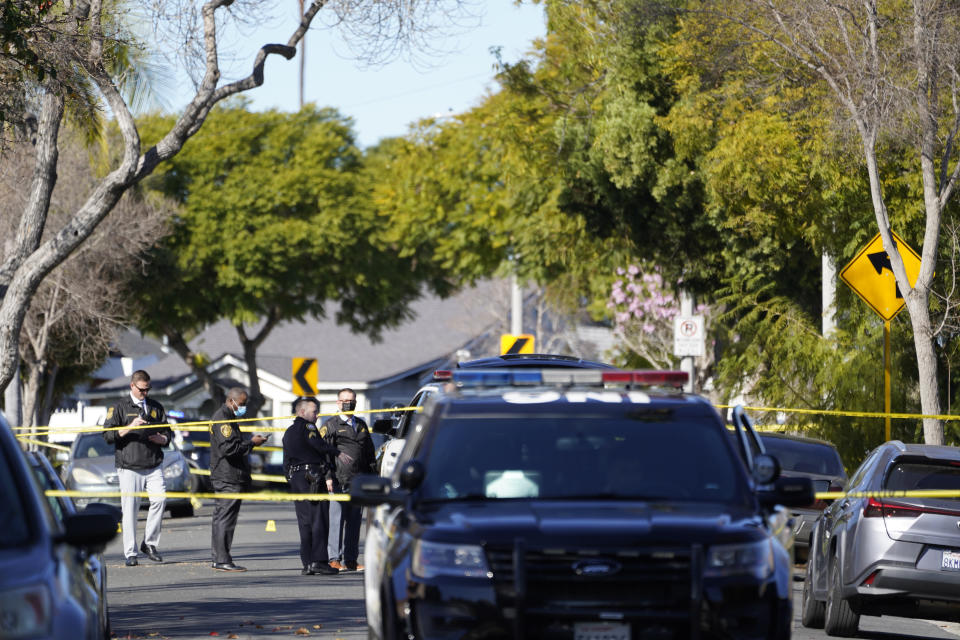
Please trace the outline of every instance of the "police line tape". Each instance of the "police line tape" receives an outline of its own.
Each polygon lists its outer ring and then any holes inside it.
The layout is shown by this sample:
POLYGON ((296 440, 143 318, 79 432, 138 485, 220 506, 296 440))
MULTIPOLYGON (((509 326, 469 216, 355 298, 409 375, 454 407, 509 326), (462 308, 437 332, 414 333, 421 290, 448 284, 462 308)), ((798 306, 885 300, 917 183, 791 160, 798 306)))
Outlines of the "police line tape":
MULTIPOLYGON (((875 412, 832 410, 806 409, 775 407, 742 406, 743 409, 749 411, 786 413, 848 417, 907 419, 934 419, 946 421, 960 420, 960 414, 919 414, 875 412)), ((713 406, 719 409, 729 409, 739 405, 718 404, 713 406)))
MULTIPOLYGON (((858 417, 872 419, 890 418, 895 419, 935 419, 945 421, 953 421, 960 420, 960 414, 924 414, 875 412, 754 406, 743 406, 743 410, 770 413, 768 412, 843 417, 858 417)), ((55 428, 48 426, 35 427, 19 426, 13 430, 32 430, 29 434, 16 435, 20 438, 48 435, 52 433, 69 434, 99 432, 129 428, 124 426, 107 428, 101 427, 75 427, 55 428)), ((401 407, 399 408, 357 410, 350 412, 319 413, 317 417, 331 417, 340 413, 351 414, 414 411, 421 412, 423 407, 401 407)), ((181 431, 207 431, 214 421, 206 420, 167 425, 181 431)), ((215 421, 217 424, 288 420, 297 417, 292 415, 265 417, 228 419, 215 421)), ((284 431, 288 427, 238 426, 241 432, 256 432, 260 433, 284 431)), ((716 409, 729 409, 736 405, 722 404, 715 404, 716 409)))
MULTIPOLYGON (((287 478, 281 475, 263 474, 255 473, 250 475, 252 480, 272 482, 285 483, 287 482, 287 478)), ((189 468, 190 473, 195 475, 204 476, 211 476, 210 470, 189 468)))
MULTIPOLYGON (((207 431, 212 424, 242 423, 287 420, 296 419, 295 415, 279 416, 208 420, 176 423, 167 423, 155 425, 142 425, 132 429, 138 429, 165 426, 178 431, 207 431)), ((26 434, 16 434, 18 438, 41 436, 53 433, 62 434, 97 433, 107 431, 115 431, 132 428, 128 426, 109 427, 95 426, 67 427, 54 427, 47 426, 22 426, 10 427, 15 431, 31 431, 26 434)), ((422 412, 422 407, 411 406, 394 408, 357 410, 346 412, 337 411, 330 413, 318 413, 317 417, 332 417, 338 415, 349 415, 402 412, 407 411, 422 412)), ((242 432, 250 432, 257 433, 286 431, 287 427, 269 427, 248 425, 237 427, 242 432)))
MULTIPOLYGON (((351 500, 349 494, 322 493, 318 494, 297 494, 274 492, 244 493, 207 493, 173 492, 155 493, 145 492, 54 490, 46 490, 45 495, 50 497, 111 498, 130 496, 199 499, 234 499, 270 502, 283 502, 309 500, 314 501, 331 501, 346 502, 351 500)), ((840 491, 814 492, 814 500, 832 500, 846 498, 960 498, 960 490, 912 490, 894 491, 879 491, 846 492, 840 491)))
POLYGON ((335 493, 305 494, 297 494, 274 492, 240 493, 184 492, 165 492, 161 493, 144 491, 140 492, 106 491, 52 490, 45 490, 45 495, 49 497, 63 497, 92 499, 103 498, 142 497, 142 498, 159 497, 170 499, 184 498, 189 499, 220 499, 280 502, 299 501, 328 501, 347 502, 351 500, 349 494, 335 493))

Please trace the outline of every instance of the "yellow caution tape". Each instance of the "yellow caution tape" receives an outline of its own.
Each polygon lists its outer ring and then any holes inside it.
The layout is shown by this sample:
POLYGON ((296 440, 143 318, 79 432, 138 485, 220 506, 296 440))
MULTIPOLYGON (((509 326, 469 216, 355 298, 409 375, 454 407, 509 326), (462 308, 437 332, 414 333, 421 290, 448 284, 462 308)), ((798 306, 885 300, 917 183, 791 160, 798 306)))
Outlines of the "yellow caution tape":
POLYGON ((23 442, 37 445, 64 451, 70 451, 70 447, 53 443, 45 442, 21 435, 17 437, 23 442))
MULTIPOLYGON (((792 413, 799 414, 822 415, 845 417, 882 418, 903 419, 934 419, 947 421, 960 420, 960 415, 948 414, 917 414, 851 411, 833 410, 801 409, 777 407, 765 407, 743 406, 744 410, 754 411, 792 413)), ((731 408, 736 405, 719 404, 714 406, 720 409, 731 408)))
POLYGON ((886 491, 875 491, 853 492, 846 493, 842 491, 824 492, 818 492, 814 495, 816 499, 865 498, 873 497, 876 498, 960 498, 960 490, 915 490, 893 491, 888 490, 886 491))
MULTIPOLYGON (((253 480, 286 483, 287 481, 286 477, 281 475, 263 474, 251 474, 251 479, 253 480)), ((208 470, 190 468, 190 473, 195 475, 210 476, 211 472, 208 470)))
POLYGON ((349 494, 335 494, 331 493, 313 494, 296 494, 273 492, 245 493, 211 493, 169 492, 161 493, 138 492, 55 490, 46 490, 45 495, 51 497, 94 498, 117 498, 127 496, 132 496, 149 498, 154 497, 198 499, 234 499, 258 501, 271 501, 282 502, 307 500, 312 501, 331 501, 346 502, 350 500, 349 494))
MULTIPOLYGON (((163 425, 144 425, 135 429, 163 426, 169 426, 172 430, 187 431, 208 431, 211 424, 242 423, 268 421, 291 420, 297 416, 289 415, 283 416, 241 418, 218 420, 211 420, 177 423, 170 423, 163 425)), ((127 426, 122 426, 106 428, 98 426, 64 427, 36 426, 19 426, 11 429, 16 430, 31 430, 31 434, 24 434, 28 437, 37 435, 93 433, 108 431, 115 431, 131 428, 127 426)), ((318 417, 330 417, 341 414, 350 415, 354 414, 411 411, 422 412, 422 407, 410 407, 358 410, 347 412, 318 413, 318 417)), ((256 433, 285 431, 288 427, 241 426, 237 428, 243 432, 252 432, 256 433)), ((18 435, 21 439, 25 435, 18 435)))
MULTIPOLYGON (((52 490, 47 490, 44 494, 51 497, 92 498, 116 498, 126 496, 146 497, 159 496, 167 498, 208 499, 235 499, 259 501, 284 502, 305 500, 314 501, 331 501, 346 502, 351 500, 349 494, 297 494, 273 492, 245 493, 208 493, 166 492, 162 494, 152 494, 148 492, 52 490)), ((845 493, 841 491, 816 492, 814 496, 816 500, 871 497, 880 498, 960 498, 960 490, 910 490, 908 491, 874 491, 845 493)))

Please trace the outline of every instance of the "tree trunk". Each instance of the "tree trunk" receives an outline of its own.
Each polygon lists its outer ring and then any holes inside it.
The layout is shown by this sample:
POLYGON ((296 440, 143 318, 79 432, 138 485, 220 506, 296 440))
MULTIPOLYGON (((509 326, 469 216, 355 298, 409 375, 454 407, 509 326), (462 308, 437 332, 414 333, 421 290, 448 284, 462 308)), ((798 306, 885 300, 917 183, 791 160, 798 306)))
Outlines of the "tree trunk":
MULTIPOLYGON (((921 402, 921 410, 924 415, 939 415, 941 411, 937 373, 938 365, 934 345, 928 306, 928 297, 915 289, 907 298, 907 308, 911 318, 918 368, 918 380, 921 402)), ((942 421, 935 418, 923 418, 924 443, 942 446, 944 440, 942 421)))
POLYGON ((42 363, 36 362, 31 362, 27 368, 27 374, 24 378, 23 403, 23 419, 24 425, 34 427, 41 423, 38 420, 38 410, 41 402, 43 373, 42 368, 42 363))
POLYGON ((44 387, 43 399, 38 411, 38 423, 42 425, 49 425, 51 416, 53 412, 53 401, 56 379, 59 372, 59 366, 55 361, 47 367, 46 381, 44 387))

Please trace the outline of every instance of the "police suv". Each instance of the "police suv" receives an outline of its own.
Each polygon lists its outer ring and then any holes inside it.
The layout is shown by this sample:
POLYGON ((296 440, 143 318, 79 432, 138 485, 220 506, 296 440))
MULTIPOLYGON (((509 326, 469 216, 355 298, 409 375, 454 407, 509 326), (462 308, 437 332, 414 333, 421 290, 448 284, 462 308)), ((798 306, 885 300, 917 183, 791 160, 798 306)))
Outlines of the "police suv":
POLYGON ((393 477, 361 476, 352 484, 351 500, 374 508, 365 545, 367 618, 371 638, 526 638, 600 640, 715 638, 789 638, 791 626, 791 531, 785 506, 811 503, 813 496, 809 479, 780 479, 777 461, 765 453, 746 415, 737 410, 730 429, 706 399, 680 391, 687 373, 548 369, 453 371, 451 389, 434 393, 416 418, 393 477))

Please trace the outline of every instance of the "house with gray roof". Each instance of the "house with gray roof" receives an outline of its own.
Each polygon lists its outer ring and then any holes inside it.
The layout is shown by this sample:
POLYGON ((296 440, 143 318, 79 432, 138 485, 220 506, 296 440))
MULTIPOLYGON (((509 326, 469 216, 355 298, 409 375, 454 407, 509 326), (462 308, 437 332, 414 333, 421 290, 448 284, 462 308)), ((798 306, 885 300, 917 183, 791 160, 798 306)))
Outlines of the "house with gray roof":
MULTIPOLYGON (((494 283, 483 283, 446 299, 427 295, 411 305, 412 318, 397 327, 383 331, 381 339, 377 342, 334 321, 335 309, 325 318, 278 324, 257 350, 257 373, 265 403, 260 413, 265 416, 289 416, 295 398, 292 383, 294 358, 315 358, 317 362, 317 395, 323 413, 333 413, 338 391, 347 386, 357 391, 358 410, 379 409, 406 404, 434 369, 455 361, 458 353, 471 357, 495 355, 499 347, 499 318, 496 304, 491 304, 491 296, 498 295, 494 283)), ((165 406, 202 419, 209 417, 216 408, 198 379, 179 356, 171 351, 144 368, 152 375, 152 396, 165 406)), ((247 386, 248 374, 236 328, 225 319, 210 326, 190 342, 191 349, 208 357, 211 363, 207 368, 220 387, 247 386)), ((109 405, 129 391, 129 371, 78 395, 86 405, 109 405)))

